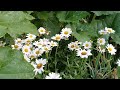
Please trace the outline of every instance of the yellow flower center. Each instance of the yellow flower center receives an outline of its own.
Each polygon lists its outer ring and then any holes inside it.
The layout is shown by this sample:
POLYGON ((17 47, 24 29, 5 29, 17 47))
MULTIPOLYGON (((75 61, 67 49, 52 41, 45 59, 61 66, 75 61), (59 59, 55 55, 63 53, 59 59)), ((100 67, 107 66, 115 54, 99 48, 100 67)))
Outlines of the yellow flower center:
POLYGON ((18 43, 21 43, 21 40, 18 40, 18 43))
POLYGON ((36 51, 37 56, 40 52, 41 51, 36 51))
POLYGON ((90 45, 88 44, 84 45, 87 47, 90 45))
POLYGON ((88 54, 84 51, 80 54, 84 55, 88 54))
POLYGON ((44 32, 43 28, 42 30, 41 28, 40 32, 44 32))
POLYGON ((52 43, 51 45, 54 46, 56 44, 52 43))
POLYGON ((44 51, 48 51, 48 48, 47 47, 43 48, 46 50, 44 51))
POLYGON ((56 36, 56 40, 59 40, 60 38, 60 36, 56 36))
POLYGON ((33 55, 31 55, 30 58, 32 58, 32 59, 36 57, 33 55))
POLYGON ((27 43, 30 43, 32 41, 28 40, 27 39, 27 43))
POLYGON ((64 34, 67 35, 68 33, 68 31, 65 31, 64 34))
POLYGON ((104 42, 102 41, 104 40, 100 40, 100 43, 104 42))
POLYGON ((41 62, 40 64, 37 64, 37 68, 39 69, 43 66, 41 62))
POLYGON ((18 48, 18 45, 14 45, 15 48, 18 48))
POLYGON ((111 33, 113 31, 110 29, 107 31, 111 33))
POLYGON ((31 46, 29 45, 31 44, 27 43, 24 45, 31 46))
POLYGON ((112 51, 112 48, 108 48, 109 51, 112 51))
POLYGON ((31 38, 34 36, 30 35, 30 39, 31 38))
POLYGON ((76 49, 80 48, 78 47, 80 46, 75 46, 76 49))
POLYGON ((76 46, 72 45, 71 44, 71 48, 74 48, 76 46))
POLYGON ((24 49, 25 52, 29 52, 28 51, 27 47, 26 49, 24 49))

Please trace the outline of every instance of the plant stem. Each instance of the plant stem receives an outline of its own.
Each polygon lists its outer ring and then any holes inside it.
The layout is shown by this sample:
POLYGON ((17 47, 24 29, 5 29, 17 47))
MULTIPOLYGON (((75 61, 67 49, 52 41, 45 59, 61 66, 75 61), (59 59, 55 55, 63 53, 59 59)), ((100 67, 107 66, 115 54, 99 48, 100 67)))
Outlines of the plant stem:
MULTIPOLYGON (((56 61, 57 54, 58 46, 56 47, 55 56, 55 72, 57 72, 56 66, 57 64, 57 59, 56 61)), ((59 45, 59 44, 58 43, 58 45, 59 45)))
POLYGON ((91 19, 91 23, 94 19, 95 21, 96 16, 94 13, 92 20, 91 19))
MULTIPOLYGON (((49 59, 48 53, 47 51, 46 56, 47 61, 48 63, 48 57, 49 59)), ((48 69, 49 71, 49 65, 47 64, 46 71, 48 69), (48 68, 47 69, 47 67, 48 67, 48 68)))

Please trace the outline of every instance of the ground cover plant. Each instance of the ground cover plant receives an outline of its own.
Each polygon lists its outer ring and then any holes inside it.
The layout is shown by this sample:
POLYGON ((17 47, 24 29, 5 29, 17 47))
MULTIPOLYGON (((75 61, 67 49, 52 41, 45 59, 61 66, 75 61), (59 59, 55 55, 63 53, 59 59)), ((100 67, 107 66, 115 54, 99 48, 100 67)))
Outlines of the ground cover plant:
POLYGON ((0 79, 119 79, 120 77, 120 11, 0 11, 0 79))

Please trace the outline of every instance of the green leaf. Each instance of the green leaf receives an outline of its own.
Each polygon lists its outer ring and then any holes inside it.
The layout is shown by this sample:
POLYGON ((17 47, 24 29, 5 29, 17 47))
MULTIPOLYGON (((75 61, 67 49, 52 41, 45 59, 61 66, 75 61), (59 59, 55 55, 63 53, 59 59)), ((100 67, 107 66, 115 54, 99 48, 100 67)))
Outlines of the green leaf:
POLYGON ((75 25, 73 30, 72 28, 73 32, 73 36, 76 38, 78 38, 76 39, 82 42, 88 41, 91 40, 92 36, 94 39, 94 37, 98 37, 98 31, 102 29, 104 29, 104 28, 106 25, 104 21, 99 20, 95 20, 90 23, 86 23, 82 24, 81 23, 76 26, 75 25))
POLYGON ((46 21, 48 18, 53 16, 53 12, 43 11, 39 11, 41 12, 36 12, 36 16, 40 19, 42 19, 46 21))
POLYGON ((11 35, 11 37, 16 38, 21 34, 25 33, 29 33, 33 34, 38 35, 37 29, 35 25, 30 22, 30 20, 31 20, 35 19, 30 15, 27 13, 20 11, 1 11, 0 14, 0 34, 1 32, 0 37, 2 37, 7 33, 11 35))
POLYGON ((7 32, 7 29, 6 31, 7 27, 3 26, 0 26, 0 38, 4 36, 7 32))
POLYGON ((119 79, 120 77, 120 67, 118 65, 117 70, 117 75, 119 79))
POLYGON ((1 11, 0 14, 0 23, 6 23, 19 22, 26 19, 31 20, 33 20, 35 18, 33 17, 32 16, 28 14, 23 12, 24 11, 1 11))
POLYGON ((120 14, 116 14, 115 18, 114 19, 111 27, 115 30, 115 34, 112 34, 111 36, 114 41, 118 44, 120 45, 120 14))
POLYGON ((87 17, 85 16, 89 15, 89 13, 85 11, 60 11, 62 12, 58 12, 57 15, 56 15, 60 22, 64 22, 71 23, 69 22, 75 23, 79 23, 79 19, 80 21, 81 19, 87 17))
POLYGON ((46 21, 43 22, 43 27, 45 27, 49 32, 50 30, 50 35, 46 37, 49 38, 53 36, 58 33, 59 33, 60 29, 60 27, 59 23, 55 17, 54 18, 50 18, 46 21))
POLYGON ((107 25, 107 27, 111 27, 116 16, 116 14, 111 14, 113 15, 108 15, 104 20, 107 25))
POLYGON ((107 15, 118 13, 120 13, 120 11, 90 11, 94 13, 95 13, 96 16, 107 15))
POLYGON ((107 25, 107 27, 112 28, 113 28, 114 31, 115 29, 115 33, 110 35, 112 36, 111 37, 114 41, 115 42, 118 44, 120 44, 120 14, 119 13, 117 14, 110 15, 105 18, 105 21, 107 25))
POLYGON ((0 48, 0 78, 3 79, 32 79, 34 76, 33 68, 29 63, 24 60, 22 52, 21 52, 17 50, 13 50, 9 47, 2 47, 4 48, 0 48))

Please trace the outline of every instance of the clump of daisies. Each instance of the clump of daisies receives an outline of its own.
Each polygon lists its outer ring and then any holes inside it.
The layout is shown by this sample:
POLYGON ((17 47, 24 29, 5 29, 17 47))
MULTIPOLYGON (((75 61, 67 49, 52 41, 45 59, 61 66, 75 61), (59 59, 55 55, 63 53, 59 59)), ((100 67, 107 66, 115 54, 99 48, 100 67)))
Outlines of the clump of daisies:
POLYGON ((62 40, 60 39, 69 40, 67 39, 71 36, 72 32, 71 28, 66 28, 68 27, 64 28, 63 28, 60 33, 61 34, 56 34, 55 36, 51 37, 51 39, 58 41, 62 40))
MULTIPOLYGON (((27 34, 25 39, 18 38, 14 40, 15 44, 10 46, 13 48, 11 49, 14 49, 21 50, 24 55, 24 59, 28 62, 32 64, 31 65, 35 68, 34 71, 36 76, 39 72, 40 75, 43 71, 44 73, 44 69, 43 69, 45 64, 47 63, 47 60, 42 58, 42 55, 48 53, 53 49, 51 48, 58 46, 58 43, 49 39, 45 38, 40 38, 36 40, 37 36, 33 34, 29 34, 31 33, 27 34)), ((42 27, 41 26, 38 30, 38 31, 40 35, 41 36, 47 34, 48 36, 48 31, 47 31, 42 27)))
MULTIPOLYGON (((110 55, 115 55, 117 50, 115 48, 112 44, 106 43, 106 42, 105 38, 98 38, 97 41, 97 49, 100 53, 104 53, 106 50, 107 48, 108 53, 112 54, 110 55)), ((114 34, 115 32, 112 28, 108 28, 106 26, 104 30, 100 30, 99 33, 100 35, 104 35, 108 34, 108 35, 112 33, 114 34)))
MULTIPOLYGON (((43 38, 40 37, 46 34, 47 36, 50 32, 45 29, 46 28, 41 27, 38 29, 39 35, 39 37, 35 36, 37 35, 31 34, 30 33, 25 36, 27 37, 23 39, 19 38, 15 39, 14 42, 15 42, 14 45, 11 45, 12 49, 16 49, 22 51, 22 52, 24 55, 24 59, 34 67, 34 69, 35 75, 40 74, 43 72, 44 72, 44 67, 47 63, 47 59, 43 58, 42 57, 43 54, 48 54, 53 48, 54 47, 58 46, 58 42, 56 42, 61 40, 62 39, 66 39, 64 40, 68 39, 72 32, 73 31, 69 28, 64 28, 62 29, 60 34, 57 34, 49 39, 43 37, 43 38)), ((53 78, 60 78, 58 72, 57 74, 55 73, 50 73, 48 77, 47 75, 46 77, 53 78)))
MULTIPOLYGON (((74 49, 77 53, 76 57, 77 56, 80 56, 82 58, 88 58, 88 56, 92 55, 91 51, 92 45, 92 41, 91 40, 89 41, 81 42, 77 41, 69 43, 68 46, 69 50, 74 51, 74 49)), ((112 44, 107 44, 105 38, 101 37, 102 38, 98 38, 97 41, 97 48, 96 46, 98 52, 99 51, 100 53, 104 53, 106 50, 107 48, 108 53, 112 54, 110 55, 115 55, 117 50, 115 48, 112 44)), ((112 28, 108 28, 106 26, 104 30, 100 30, 99 33, 100 35, 104 35, 108 34, 108 35, 112 33, 114 34, 115 32, 112 28)))
POLYGON ((91 50, 92 49, 90 49, 92 45, 91 41, 87 42, 89 41, 85 41, 84 43, 77 41, 73 42, 72 42, 68 44, 68 46, 69 50, 73 50, 71 51, 75 50, 77 54, 76 56, 80 56, 82 58, 88 58, 88 56, 92 55, 91 50))
POLYGON ((104 35, 113 33, 114 35, 115 32, 116 31, 111 28, 104 27, 106 28, 104 30, 100 30, 99 33, 99 34, 104 35))

